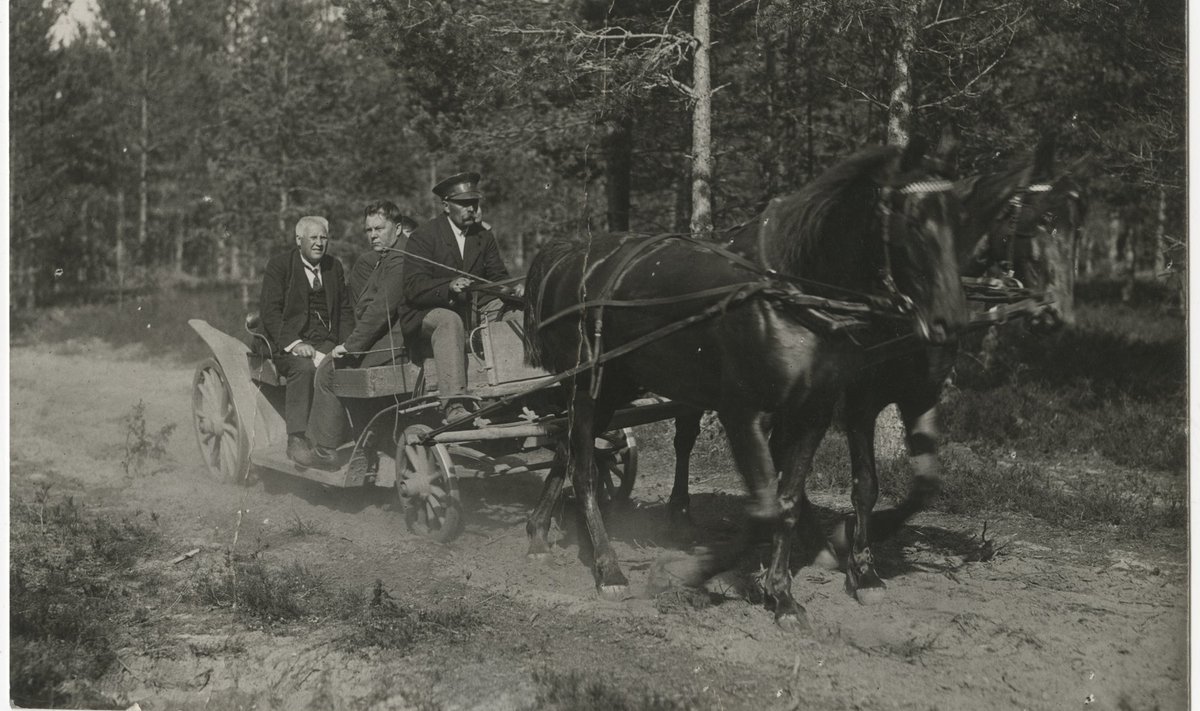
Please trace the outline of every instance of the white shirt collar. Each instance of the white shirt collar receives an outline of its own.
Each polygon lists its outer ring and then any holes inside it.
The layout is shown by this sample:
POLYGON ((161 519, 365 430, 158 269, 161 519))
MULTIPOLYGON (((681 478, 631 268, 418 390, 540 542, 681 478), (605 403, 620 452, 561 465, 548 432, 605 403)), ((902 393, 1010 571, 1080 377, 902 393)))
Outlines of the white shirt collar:
POLYGON ((460 228, 451 220, 447 216, 447 219, 458 246, 460 254, 460 257, 465 257, 465 232, 460 228))

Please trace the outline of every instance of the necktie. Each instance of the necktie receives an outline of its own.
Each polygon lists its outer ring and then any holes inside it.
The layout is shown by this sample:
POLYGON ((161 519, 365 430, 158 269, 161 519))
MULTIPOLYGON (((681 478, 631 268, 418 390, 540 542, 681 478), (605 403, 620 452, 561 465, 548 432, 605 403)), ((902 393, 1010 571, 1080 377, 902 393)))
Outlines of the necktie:
POLYGON ((312 285, 314 290, 320 289, 322 285, 320 273, 319 268, 312 268, 313 277, 313 281, 312 285))

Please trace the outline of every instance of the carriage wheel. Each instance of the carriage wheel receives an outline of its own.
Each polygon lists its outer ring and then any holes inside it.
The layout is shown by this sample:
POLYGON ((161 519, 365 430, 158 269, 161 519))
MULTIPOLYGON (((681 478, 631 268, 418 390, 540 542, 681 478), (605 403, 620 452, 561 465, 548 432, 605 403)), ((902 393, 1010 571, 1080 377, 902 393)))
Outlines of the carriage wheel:
POLYGON ((234 404, 231 389, 223 371, 216 359, 209 359, 198 366, 193 382, 193 402, 194 424, 202 456, 211 475, 222 480, 237 483, 246 483, 249 466, 249 442, 246 430, 234 404))
POLYGON ((407 527, 410 531, 442 543, 452 540, 462 532, 463 514, 454 467, 446 447, 438 443, 423 445, 419 443, 420 438, 432 428, 424 425, 413 425, 405 429, 398 442, 396 459, 398 467, 397 491, 404 506, 407 527))
POLYGON ((610 501, 617 503, 628 502, 636 478, 638 457, 636 439, 631 428, 623 429, 606 433, 595 440, 595 453, 600 487, 610 501))

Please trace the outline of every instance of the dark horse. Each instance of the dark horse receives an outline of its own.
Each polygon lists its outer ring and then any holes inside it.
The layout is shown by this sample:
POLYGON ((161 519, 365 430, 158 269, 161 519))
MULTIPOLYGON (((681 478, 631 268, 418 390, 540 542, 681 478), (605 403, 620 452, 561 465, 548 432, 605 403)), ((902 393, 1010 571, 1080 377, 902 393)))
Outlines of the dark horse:
MULTIPOLYGON (((853 515, 835 531, 830 543, 847 572, 846 587, 863 603, 879 598, 885 585, 875 570, 870 541, 889 537, 915 513, 925 508, 940 489, 941 473, 937 458, 939 436, 935 410, 957 354, 956 343, 918 349, 876 362, 853 377, 845 391, 845 431, 851 459, 853 515), (915 481, 908 497, 893 509, 872 514, 878 491, 874 438, 878 414, 891 403, 897 404, 905 430, 905 439, 915 481)), ((964 276, 1015 277, 1023 288, 1050 294, 1055 300, 1029 316, 1029 324, 1034 330, 1049 331, 1072 318, 1070 296, 1074 263, 1067 242, 1076 230, 1066 225, 1082 216, 1077 191, 1072 197, 1069 180, 1053 179, 1053 142, 1044 139, 1036 149, 1033 164, 961 182, 956 186, 966 214, 957 251, 964 276)))
MULTIPOLYGON (((941 484, 937 457, 936 405, 957 352, 955 344, 929 346, 876 360, 850 378, 845 394, 845 428, 851 455, 853 515, 835 531, 831 544, 847 574, 847 587, 860 601, 871 602, 883 590, 883 583, 875 571, 869 541, 885 538, 926 505, 941 484), (872 514, 878 491, 874 449, 875 424, 880 411, 892 402, 898 404, 906 431, 906 443, 915 471, 915 486, 898 508, 872 514)), ((1073 321, 1072 297, 1078 230, 1084 218, 1084 204, 1078 184, 1069 175, 1054 179, 1053 144, 1048 138, 1039 143, 1032 162, 999 172, 971 177, 954 183, 963 211, 955 251, 964 276, 1014 277, 1028 290, 1049 294, 1054 300, 1029 318, 1031 329, 1045 331, 1073 321)), ((687 483, 689 455, 699 432, 701 410, 676 419, 676 475, 668 509, 673 530, 690 530, 687 483)))
MULTIPOLYGON (((628 584, 609 542, 598 507, 593 456, 594 436, 606 430, 616 408, 646 389, 697 408, 716 410, 727 434, 734 461, 750 492, 750 522, 774 526, 774 551, 767 586, 780 625, 806 627, 804 609, 791 597, 789 559, 793 530, 807 512, 798 507, 813 454, 848 377, 863 365, 863 348, 853 340, 815 325, 811 310, 795 306, 795 282, 804 284, 804 294, 902 303, 923 341, 943 342, 965 323, 965 304, 952 249, 959 208, 949 185, 923 166, 919 148, 869 147, 846 159, 793 196, 775 199, 759 218, 733 233, 731 252, 720 252, 700 241, 680 238, 614 235, 550 244, 533 259, 526 281, 528 361, 557 373, 575 371, 563 384, 568 397, 569 433, 559 447, 541 498, 527 525, 531 557, 544 555, 552 510, 569 470, 593 546, 594 574, 601 595, 620 598, 628 584), (605 350, 637 345, 597 369, 577 369, 605 350), (766 269, 729 253, 757 253, 766 269), (769 441, 765 421, 773 420, 769 441)), ((727 562, 713 557, 695 575, 711 575, 727 562)))

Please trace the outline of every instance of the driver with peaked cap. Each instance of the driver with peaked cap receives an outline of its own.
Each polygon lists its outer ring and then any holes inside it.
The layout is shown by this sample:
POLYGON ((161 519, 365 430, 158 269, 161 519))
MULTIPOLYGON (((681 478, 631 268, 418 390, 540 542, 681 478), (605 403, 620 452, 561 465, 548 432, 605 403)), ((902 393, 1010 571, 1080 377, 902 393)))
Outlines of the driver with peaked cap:
POLYGON ((443 213, 413 232, 406 247, 410 257, 406 261, 403 278, 405 303, 399 318, 405 340, 414 352, 414 362, 420 362, 429 355, 426 344, 430 347, 436 364, 438 392, 447 422, 468 415, 463 398, 466 392, 465 325, 470 322, 471 300, 466 288, 475 281, 468 274, 488 282, 502 281, 509 276, 490 226, 482 221, 480 174, 475 172, 458 173, 439 182, 431 190, 441 201, 443 213))

